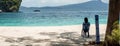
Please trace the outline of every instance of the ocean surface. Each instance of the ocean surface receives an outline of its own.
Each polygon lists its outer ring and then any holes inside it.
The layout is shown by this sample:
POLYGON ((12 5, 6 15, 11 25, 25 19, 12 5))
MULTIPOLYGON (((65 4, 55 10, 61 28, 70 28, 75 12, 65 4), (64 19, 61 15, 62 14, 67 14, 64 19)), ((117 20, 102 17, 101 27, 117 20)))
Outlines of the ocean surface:
POLYGON ((52 11, 47 11, 33 12, 28 12, 14 13, 0 13, 0 26, 57 26, 72 25, 79 25, 83 23, 84 21, 84 17, 88 17, 89 21, 91 24, 95 24, 95 15, 99 15, 99 23, 102 24, 107 24, 107 22, 108 12, 106 11, 54 11, 50 10, 52 11))

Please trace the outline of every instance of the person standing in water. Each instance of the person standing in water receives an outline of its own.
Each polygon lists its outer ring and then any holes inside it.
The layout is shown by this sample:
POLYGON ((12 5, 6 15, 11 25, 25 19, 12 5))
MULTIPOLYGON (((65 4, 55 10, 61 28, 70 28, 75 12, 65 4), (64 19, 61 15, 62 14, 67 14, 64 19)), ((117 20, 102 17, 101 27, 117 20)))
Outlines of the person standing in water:
POLYGON ((89 37, 89 32, 90 24, 87 17, 84 18, 84 19, 82 31, 84 32, 84 35, 89 37), (87 34, 88 32, 88 36, 87 34))

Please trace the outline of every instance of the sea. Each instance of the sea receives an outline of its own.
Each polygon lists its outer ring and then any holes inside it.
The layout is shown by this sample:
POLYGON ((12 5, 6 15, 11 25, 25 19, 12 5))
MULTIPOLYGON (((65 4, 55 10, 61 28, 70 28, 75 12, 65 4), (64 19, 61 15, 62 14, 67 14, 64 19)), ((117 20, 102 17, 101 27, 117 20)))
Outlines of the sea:
POLYGON ((61 10, 63 11, 52 10, 46 11, 48 10, 42 10, 44 11, 36 12, 32 11, 28 12, 24 12, 12 13, 0 13, 0 26, 59 26, 74 25, 79 25, 83 23, 84 22, 84 18, 87 17, 88 17, 90 24, 95 24, 95 15, 99 15, 99 24, 107 24, 108 12, 109 11, 67 11, 61 10))

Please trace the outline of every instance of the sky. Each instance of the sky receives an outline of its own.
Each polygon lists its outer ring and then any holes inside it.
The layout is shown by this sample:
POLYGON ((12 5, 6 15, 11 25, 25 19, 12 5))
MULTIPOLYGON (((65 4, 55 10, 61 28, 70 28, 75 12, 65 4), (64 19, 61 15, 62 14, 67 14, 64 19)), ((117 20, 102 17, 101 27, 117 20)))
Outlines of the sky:
MULTIPOLYGON (((27 7, 43 7, 52 6, 50 7, 59 6, 72 4, 75 4, 87 2, 92 0, 23 0, 21 5, 27 7)), ((110 1, 108 0, 102 0, 102 2, 107 3, 110 1)))

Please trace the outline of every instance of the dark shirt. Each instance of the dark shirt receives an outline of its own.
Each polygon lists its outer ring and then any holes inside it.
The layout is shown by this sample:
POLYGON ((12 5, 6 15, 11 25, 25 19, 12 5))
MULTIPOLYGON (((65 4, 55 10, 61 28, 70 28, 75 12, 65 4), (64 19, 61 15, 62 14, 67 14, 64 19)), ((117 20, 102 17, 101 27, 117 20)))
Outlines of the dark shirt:
POLYGON ((83 29, 81 29, 85 32, 88 32, 89 31, 90 23, 89 22, 87 23, 84 22, 83 25, 83 29))

